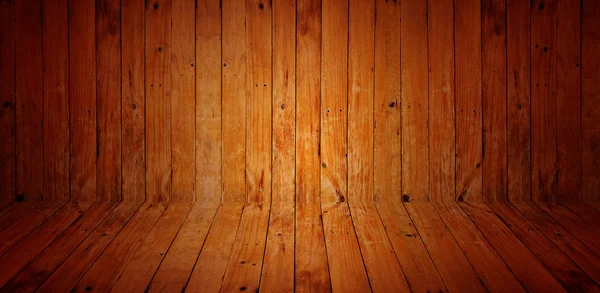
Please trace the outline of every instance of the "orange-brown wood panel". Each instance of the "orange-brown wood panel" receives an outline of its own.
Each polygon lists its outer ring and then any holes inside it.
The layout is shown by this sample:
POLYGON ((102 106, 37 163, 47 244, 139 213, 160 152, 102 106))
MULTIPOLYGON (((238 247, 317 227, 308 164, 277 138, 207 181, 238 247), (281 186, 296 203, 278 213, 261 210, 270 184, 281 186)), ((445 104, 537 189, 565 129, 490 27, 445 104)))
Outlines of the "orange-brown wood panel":
POLYGON ((97 68, 96 72, 97 116, 97 174, 98 200, 117 202, 121 200, 121 79, 121 6, 119 0, 96 1, 96 48, 97 68))
MULTIPOLYGON (((15 1, 15 45, 16 111, 16 186, 17 198, 21 199, 39 201, 43 199, 43 175, 44 149, 43 108, 44 104, 43 89, 43 78, 42 69, 43 65, 42 34, 42 3, 38 0, 29 0, 25 1, 15 1)), ((92 75, 96 70, 89 70, 92 75)))
POLYGON ((331 288, 321 212, 320 191, 320 149, 321 73, 321 31, 322 15, 321 10, 322 4, 320 0, 302 0, 297 2, 296 89, 296 196, 295 263, 295 288, 297 292, 329 292, 331 288))
POLYGON ((97 189, 97 127, 96 70, 97 60, 96 55, 95 0, 76 1, 70 0, 69 5, 69 49, 70 55, 69 64, 70 68, 69 75, 70 79, 69 83, 70 91, 69 99, 70 105, 69 109, 70 141, 70 200, 89 201, 96 201, 97 189))
POLYGON ((530 59, 530 5, 526 1, 514 0, 507 0, 507 14, 506 18, 507 26, 507 103, 508 120, 507 143, 508 163, 507 192, 509 201, 528 201, 531 197, 531 175, 530 171, 531 157, 530 117, 531 112, 530 87, 530 70, 531 66, 530 59))
POLYGON ((4 206, 7 204, 16 200, 15 192, 16 190, 16 164, 15 160, 16 148, 16 143, 15 88, 15 32, 14 28, 15 24, 15 1, 2 1, 0 4, 0 25, 3 29, 0 32, 0 123, 0 141, 3 141, 0 145, 0 206, 4 206))
POLYGON ((139 202, 145 200, 145 87, 145 57, 144 53, 145 35, 144 17, 145 5, 145 0, 121 0, 121 31, 122 37, 121 48, 122 64, 121 71, 122 75, 121 104, 122 119, 121 130, 122 193, 122 200, 127 201, 135 201, 139 202))

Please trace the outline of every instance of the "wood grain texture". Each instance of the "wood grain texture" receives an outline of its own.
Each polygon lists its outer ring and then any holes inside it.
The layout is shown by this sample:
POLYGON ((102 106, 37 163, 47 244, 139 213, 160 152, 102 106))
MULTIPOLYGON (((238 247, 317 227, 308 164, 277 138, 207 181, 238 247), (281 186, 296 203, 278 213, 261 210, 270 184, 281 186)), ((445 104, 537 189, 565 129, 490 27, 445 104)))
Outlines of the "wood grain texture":
POLYGON ((53 1, 44 1, 42 12, 44 69, 43 76, 44 83, 43 88, 44 102, 43 106, 44 112, 44 144, 44 199, 64 201, 69 199, 69 85, 69 65, 68 0, 55 0, 53 1))
POLYGON ((320 0, 302 0, 297 2, 296 89, 296 208, 295 219, 296 223, 295 236, 295 288, 297 292, 327 292, 331 290, 321 210, 320 182, 321 166, 320 157, 321 153, 320 135, 321 127, 320 123, 321 103, 321 42, 322 4, 320 0))
POLYGON ((294 292, 294 262, 295 250, 294 246, 295 232, 295 174, 296 156, 295 145, 296 99, 295 95, 296 83, 296 69, 295 65, 296 51, 296 2, 287 0, 273 1, 272 12, 272 56, 273 60, 272 69, 273 78, 272 141, 272 196, 271 211, 264 260, 261 276, 260 290, 266 292, 294 292))
POLYGON ((91 0, 84 1, 69 1, 69 49, 70 55, 69 64, 70 68, 69 75, 69 87, 70 93, 69 97, 70 157, 70 200, 89 201, 95 201, 97 197, 97 115, 96 78, 97 60, 96 55, 95 20, 96 16, 95 1, 91 0))
POLYGON ((0 3, 0 19, 1 25, 4 29, 0 30, 0 94, 2 107, 0 109, 0 139, 3 143, 0 146, 0 197, 1 207, 16 200, 16 114, 15 47, 15 2, 4 1, 0 3))
POLYGON ((16 167, 16 192, 19 199, 39 201, 44 199, 43 164, 39 163, 44 161, 44 150, 43 146, 44 138, 43 113, 44 100, 43 91, 42 9, 40 0, 30 0, 26 1, 16 1, 14 5, 15 15, 14 31, 15 37, 15 48, 16 110, 16 167))

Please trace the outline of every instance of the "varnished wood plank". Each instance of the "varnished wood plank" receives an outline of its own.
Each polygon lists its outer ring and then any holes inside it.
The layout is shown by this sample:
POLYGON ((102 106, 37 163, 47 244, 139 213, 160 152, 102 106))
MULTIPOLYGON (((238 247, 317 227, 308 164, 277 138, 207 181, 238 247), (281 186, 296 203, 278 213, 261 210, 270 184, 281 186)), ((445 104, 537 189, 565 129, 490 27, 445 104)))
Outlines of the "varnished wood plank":
POLYGON ((507 45, 506 10, 506 0, 484 0, 482 4, 482 77, 483 99, 483 160, 482 164, 483 178, 483 198, 487 201, 505 201, 507 197, 507 120, 507 98, 506 93, 507 45))
POLYGON ((455 126, 456 138, 456 199, 460 201, 481 201, 483 193, 483 175, 481 166, 483 162, 482 151, 483 124, 482 117, 482 30, 481 1, 475 0, 461 0, 455 2, 455 50, 456 66, 455 73, 456 77, 455 102, 456 122, 455 126))
POLYGON ((320 118, 321 96, 321 27, 322 17, 320 0, 300 0, 297 4, 296 89, 296 216, 295 269, 295 292, 329 292, 331 288, 321 213, 320 198, 320 118))
MULTIPOLYGON (((86 211, 83 216, 58 237, 48 246, 43 250, 2 288, 2 290, 25 292, 33 292, 75 251, 82 242, 84 247, 89 247, 84 243, 90 243, 90 239, 99 240, 94 235, 107 232, 103 227, 108 223, 119 217, 129 218, 140 205, 134 204, 121 204, 115 208, 113 203, 106 203, 86 211), (92 238, 87 239, 88 235, 92 238)), ((86 259, 90 259, 88 254, 86 257, 81 259, 76 259, 80 264, 84 264, 86 259)), ((93 256, 92 261, 95 260, 94 249, 86 250, 93 256)), ((112 239, 108 233, 101 238, 106 239, 112 239)), ((122 222, 116 232, 125 224, 122 222)), ((103 241, 100 239, 96 245, 103 241)), ((69 269, 75 269, 70 266, 69 269)))
MULTIPOLYGON (((86 204, 81 205, 72 203, 64 206, 43 224, 0 257, 3 263, 10 264, 0 275, 0 287, 4 286, 8 281, 40 253, 41 253, 50 245, 64 245, 65 236, 73 242, 69 243, 72 247, 78 245, 93 229, 101 220, 105 216, 114 208, 116 204, 94 204, 90 206, 86 204), (70 238, 73 233, 80 233, 84 236, 70 238), (55 239, 62 239, 62 242, 56 243, 55 239), (72 227, 77 227, 78 231, 74 231, 72 227), (92 223, 86 223, 91 219, 92 223)), ((41 273, 40 279, 48 274, 41 273)))
POLYGON ((296 1, 282 0, 273 2, 272 12, 273 54, 273 122, 272 187, 273 193, 263 268, 262 268, 260 288, 262 292, 294 292, 294 233, 295 221, 294 217, 295 203, 295 122, 296 102, 295 98, 296 82, 295 54, 296 50, 296 1))
MULTIPOLYGON (((195 0, 190 0, 172 2, 171 38, 172 48, 170 60, 172 73, 171 109, 173 114, 171 118, 172 162, 172 200, 190 202, 194 201, 195 157, 195 108, 196 104, 195 95, 196 70, 195 41, 195 0)), ((199 107, 205 107, 201 103, 199 107)))
POLYGON ((7 227, 11 225, 33 208, 38 205, 43 205, 48 203, 46 202, 39 202, 28 201, 24 202, 15 202, 5 207, 0 213, 0 231, 4 230, 7 227))
POLYGON ((43 75, 44 117, 44 198, 48 200, 67 200, 69 196, 69 101, 68 82, 69 78, 68 29, 68 0, 54 0, 52 1, 44 1, 42 10, 44 69, 43 75))
POLYGON ((532 2, 531 15, 531 92, 531 156, 532 196, 533 200, 547 201, 554 200, 556 191, 556 82, 556 22, 557 0, 536 0, 532 2))
POLYGON ((531 59, 530 48, 530 3, 518 0, 507 0, 507 13, 506 18, 507 28, 507 83, 506 87, 508 99, 507 103, 508 119, 507 125, 508 180, 507 185, 508 199, 512 201, 528 201, 531 197, 531 186, 530 157, 531 153, 530 136, 531 119, 530 80, 531 59))
POLYGON ((222 191, 223 202, 245 202, 245 192, 246 136, 246 77, 247 73, 246 66, 246 54, 245 13, 246 7, 243 1, 226 0, 221 2, 222 16, 222 122, 223 187, 222 191))
POLYGON ((3 143, 0 146, 0 204, 4 205, 9 203, 15 201, 16 181, 16 112, 15 56, 15 2, 11 1, 3 1, 0 5, 0 25, 3 29, 0 32, 0 100, 1 105, 0 110, 0 139, 3 143))
POLYGON ((449 230, 487 289, 493 292, 526 292, 526 291, 502 258, 498 254, 477 227, 463 211, 457 203, 448 202, 444 204, 434 204, 435 208, 449 230))
POLYGON ((217 211, 221 198, 222 179, 221 164, 221 11, 217 1, 203 1, 197 3, 196 12, 196 51, 195 74, 196 89, 195 102, 197 106, 195 112, 196 135, 195 150, 195 192, 196 200, 189 214, 150 284, 150 292, 181 292, 186 286, 217 211))
POLYGON ((229 261, 240 222, 241 212, 242 214, 243 203, 229 202, 231 203, 225 203, 220 206, 210 231, 186 287, 186 292, 220 292, 221 287, 227 266, 229 261))
POLYGON ((348 125, 347 121, 348 59, 348 3, 344 1, 324 0, 322 4, 322 19, 321 116, 321 202, 323 214, 323 222, 332 289, 335 292, 363 292, 370 291, 370 286, 361 255, 347 201, 348 194, 347 129, 348 125))
POLYGON ((97 67, 95 23, 95 0, 76 1, 70 0, 69 5, 69 62, 70 66, 69 75, 70 98, 69 119, 70 132, 69 136, 70 146, 70 196, 71 200, 88 201, 96 201, 97 189, 97 122, 96 71, 97 67))
POLYGON ((121 198, 121 86, 121 46, 120 42, 121 30, 121 10, 120 1, 116 0, 96 1, 96 59, 97 65, 96 74, 97 122, 97 174, 98 200, 118 202, 121 198))
POLYGON ((557 111, 556 115, 557 135, 557 201, 580 201, 581 159, 581 76, 581 4, 576 1, 558 1, 557 7, 556 50, 556 91, 557 111))
POLYGON ((151 201, 166 202, 171 198, 172 176, 172 129, 171 112, 172 86, 171 73, 172 39, 171 26, 172 4, 171 0, 158 0, 146 6, 146 16, 145 20, 146 34, 145 42, 146 46, 145 72, 146 102, 146 122, 145 126, 146 138, 146 200, 151 201))
POLYGON ((450 232, 431 204, 427 203, 412 202, 405 204, 416 229, 421 237, 435 265, 449 292, 459 291, 478 292, 485 292, 487 291, 476 272, 463 253, 450 232))
POLYGON ((466 203, 461 205, 482 233, 503 259, 523 285, 530 292, 566 292, 560 284, 542 265, 534 255, 519 240, 486 205, 474 205, 466 203))
POLYGON ((402 114, 402 197, 407 200, 429 201, 430 197, 429 174, 430 165, 429 156, 430 149, 429 140, 429 100, 430 102, 428 83, 429 60, 427 52, 428 48, 428 1, 416 1, 402 0, 401 5, 401 35, 401 56, 402 114))
POLYGON ((582 11, 582 67, 581 71, 582 77, 581 79, 582 85, 582 196, 585 200, 592 201, 600 201, 600 163, 600 158, 597 154, 600 141, 600 60, 596 55, 600 47, 600 1, 584 1, 582 11))
POLYGON ((243 290, 253 291, 258 290, 265 248, 271 201, 271 170, 272 144, 271 140, 272 128, 272 73, 271 4, 257 0, 247 0, 246 5, 246 50, 247 54, 246 65, 247 71, 246 88, 247 96, 246 111, 247 115, 246 124, 246 202, 227 269, 223 281, 222 288, 224 292, 243 290))
POLYGON ((144 37, 145 33, 144 20, 144 0, 121 0, 121 7, 122 16, 121 23, 121 32, 122 36, 121 45, 122 67, 121 71, 122 75, 121 104, 122 119, 121 123, 122 149, 122 200, 127 201, 143 201, 145 196, 145 90, 144 37))
MULTIPOLYGON (((372 291, 377 292, 387 292, 391 290, 406 292, 410 291, 402 270, 395 255, 373 201, 374 183, 374 157, 373 153, 374 137, 374 92, 375 78, 374 74, 375 60, 375 2, 358 1, 349 1, 348 88, 347 92, 348 100, 348 202, 357 238, 372 291)), ((399 2, 393 9, 399 9, 399 2)), ((383 107, 389 108, 386 102, 383 107)), ((398 115, 399 111, 392 111, 398 115)), ((398 80, 399 76, 395 75, 398 80)))
POLYGON ((82 291, 105 292, 110 290, 137 250, 142 244, 145 238, 165 209, 164 205, 148 203, 141 206, 133 216, 125 214, 116 214, 112 217, 108 217, 69 257, 44 283, 40 288, 41 292, 67 291, 71 290, 82 291))
POLYGON ((44 104, 43 89, 42 10, 40 0, 29 0, 27 1, 16 1, 14 5, 15 13, 15 40, 16 108, 16 191, 18 198, 37 201, 44 199, 43 192, 43 165, 39 162, 44 162, 43 151, 44 134, 43 123, 43 108, 44 104))
MULTIPOLYGON (((174 202, 169 205, 144 239, 137 239, 137 243, 141 244, 136 250, 130 252, 131 259, 127 264, 110 290, 113 292, 140 292, 148 289, 151 280, 163 259, 187 215, 191 207, 191 203, 181 202, 174 202)), ((111 284, 107 282, 107 285, 111 284)))
POLYGON ((428 42, 429 74, 429 144, 430 148, 429 157, 430 161, 429 170, 429 182, 432 201, 441 202, 455 198, 455 145, 454 128, 455 122, 454 103, 455 99, 454 94, 455 83, 454 78, 454 14, 448 12, 454 9, 452 1, 445 0, 443 1, 429 1, 427 10, 428 14, 428 42))
POLYGON ((513 209, 506 207, 502 209, 501 218, 540 261, 568 291, 577 291, 582 292, 599 290, 598 284, 599 265, 598 257, 594 253, 559 224, 546 214, 538 207, 531 203, 514 204, 521 214, 515 213, 513 209))

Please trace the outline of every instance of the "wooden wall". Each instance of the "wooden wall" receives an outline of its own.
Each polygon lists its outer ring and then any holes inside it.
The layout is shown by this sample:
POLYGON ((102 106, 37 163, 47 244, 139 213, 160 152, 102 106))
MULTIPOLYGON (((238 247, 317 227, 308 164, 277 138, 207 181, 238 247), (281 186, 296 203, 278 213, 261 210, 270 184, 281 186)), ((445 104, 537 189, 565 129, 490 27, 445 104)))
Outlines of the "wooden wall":
MULTIPOLYGON (((296 212, 316 216, 320 205, 326 209, 342 203, 387 199, 408 201, 451 200, 466 201, 509 200, 571 201, 600 200, 600 0, 375 0, 245 0, 0 0, 0 197, 3 205, 13 201, 119 201, 167 201, 218 200, 272 206, 274 215, 296 212)), ((349 211, 336 209, 325 221, 335 221, 349 211)))

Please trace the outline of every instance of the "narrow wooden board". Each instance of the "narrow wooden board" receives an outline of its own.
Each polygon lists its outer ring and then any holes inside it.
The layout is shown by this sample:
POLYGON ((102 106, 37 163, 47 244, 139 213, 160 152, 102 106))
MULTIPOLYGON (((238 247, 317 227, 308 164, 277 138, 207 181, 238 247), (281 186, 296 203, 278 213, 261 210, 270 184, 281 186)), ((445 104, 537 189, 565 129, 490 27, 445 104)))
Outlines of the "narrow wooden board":
MULTIPOLYGON (((598 291, 600 287, 597 286, 600 270, 600 264, 599 257, 577 239, 568 231, 546 214, 538 207, 531 203, 514 204, 522 215, 513 216, 507 220, 503 213, 502 219, 505 223, 509 221, 519 221, 515 224, 508 225, 520 239, 540 261, 557 279, 567 291, 576 291, 585 292, 594 290, 598 291), (561 249, 562 253, 556 252, 561 249), (549 244, 550 240, 554 245, 549 244)), ((509 217, 515 213, 505 212, 509 217)))
MULTIPOLYGON (((185 289, 186 292, 220 292, 223 280, 232 251, 240 223, 240 218, 242 213, 243 203, 230 202, 225 203, 220 206, 216 216, 196 264, 185 289)), ((236 291, 240 289, 235 287, 236 291)))
POLYGON ((483 193, 483 179, 482 166, 483 162, 482 151, 483 126, 482 115, 482 9, 482 2, 478 0, 460 0, 455 2, 455 76, 456 87, 455 106, 456 120, 455 124, 456 142, 456 200, 461 201, 481 202, 483 193))
POLYGON ((321 0, 307 0, 297 2, 296 89, 296 204, 295 220, 296 224, 295 251, 295 292, 330 292, 331 288, 321 213, 320 198, 320 148, 321 66, 321 25, 322 19, 321 6, 321 0))
POLYGON ((244 1, 225 0, 221 1, 222 20, 222 90, 222 158, 223 164, 222 168, 223 180, 222 194, 223 202, 244 202, 246 197, 245 175, 246 161, 246 78, 246 37, 245 30, 246 22, 245 17, 246 5, 244 1))
POLYGON ((71 290, 82 291, 96 291, 102 292, 109 291, 143 242, 145 238, 165 209, 165 205, 146 203, 130 219, 125 215, 118 215, 106 220, 89 236, 50 277, 40 288, 40 292, 62 292, 71 290))
POLYGON ((48 202, 41 202, 28 201, 24 202, 16 202, 12 203, 4 208, 0 213, 0 232, 17 221, 17 220, 26 215, 28 211, 39 205, 46 205, 48 202))
POLYGON ((502 202, 507 200, 507 92, 506 88, 507 80, 507 49, 506 0, 484 0, 482 4, 482 77, 483 99, 483 160, 482 164, 483 178, 483 197, 485 201, 497 201, 502 202))
POLYGON ((97 105, 96 93, 97 93, 96 81, 97 57, 96 59, 95 0, 85 0, 83 1, 69 1, 69 62, 70 66, 69 75, 69 83, 70 91, 69 100, 70 106, 69 110, 70 144, 70 199, 82 202, 95 201, 97 196, 97 105))
POLYGON ((142 202, 145 198, 145 78, 145 49, 144 44, 145 36, 144 18, 145 0, 121 0, 121 32, 122 36, 121 45, 122 66, 121 70, 122 76, 121 104, 122 120, 121 124, 122 184, 122 200, 130 202, 142 202))
POLYGON ((150 292, 181 292, 185 287, 189 279, 217 212, 221 197, 222 180, 221 165, 221 39, 221 11, 217 1, 198 1, 196 9, 196 62, 194 66, 196 71, 195 80, 196 89, 195 100, 196 105, 195 114, 196 141, 195 146, 195 194, 196 200, 189 214, 157 271, 150 284, 150 292))
POLYGON ((43 224, 0 257, 3 263, 10 264, 0 274, 0 288, 4 285, 33 259, 51 245, 56 245, 55 239, 64 239, 59 245, 64 245, 65 233, 72 243, 65 243, 73 247, 82 242, 85 238, 102 219, 105 216, 117 205, 115 204, 94 204, 90 205, 67 204, 43 224), (75 231, 80 233, 84 236, 70 238, 74 232, 73 227, 77 227, 84 230, 75 231))
POLYGON ((582 11, 582 61, 581 78, 582 86, 582 142, 582 198, 588 201, 600 201, 600 163, 600 159, 597 147, 600 143, 600 58, 597 57, 597 53, 600 49, 600 23, 598 20, 600 17, 600 1, 584 1, 582 11))
POLYGON ((477 228, 477 227, 463 211, 458 204, 449 202, 444 205, 434 204, 435 208, 449 230, 487 289, 492 292, 526 292, 522 285, 505 262, 477 228))
MULTIPOLYGON (((171 38, 171 57, 166 59, 170 62, 172 91, 170 96, 171 104, 171 126, 172 160, 171 164, 172 174, 172 189, 171 199, 175 201, 188 202, 194 202, 195 158, 195 128, 196 98, 195 94, 196 72, 195 39, 196 17, 195 13, 196 1, 192 0, 172 1, 171 38)), ((198 107, 205 107, 201 103, 198 107)))
POLYGON ((3 29, 0 32, 0 121, 0 139, 3 143, 0 146, 0 206, 16 201, 16 103, 15 56, 15 2, 11 1, 3 1, 0 5, 0 25, 3 29))
POLYGON ((113 292, 140 292, 148 289, 149 284, 176 236, 190 210, 191 204, 184 202, 172 202, 162 214, 149 233, 144 239, 138 239, 137 242, 141 244, 136 250, 130 253, 131 259, 115 281, 116 281, 110 290, 113 292))
MULTIPOLYGON (((42 251, 3 287, 3 290, 23 292, 33 292, 78 248, 81 243, 85 246, 84 240, 89 244, 88 236, 94 238, 94 234, 98 235, 98 231, 104 231, 103 227, 116 217, 122 217, 128 219, 139 208, 138 204, 123 203, 112 209, 115 205, 111 203, 105 203, 100 208, 87 210, 83 216, 42 251)), ((87 258, 77 260, 84 263, 87 258)), ((120 223, 119 230, 125 223, 120 223)), ((107 233, 104 238, 110 238, 107 233)))
POLYGON ((477 226, 481 232, 494 248, 529 292, 566 292, 560 284, 542 265, 538 260, 498 217, 485 205, 476 205, 465 203, 460 205, 477 226))
POLYGON ((401 129, 402 135, 402 197, 407 200, 426 201, 430 200, 429 171, 429 154, 430 150, 429 141, 429 97, 428 78, 429 64, 427 52, 428 48, 428 10, 427 1, 418 1, 402 0, 401 5, 401 54, 402 114, 402 125, 401 129))
POLYGON ((405 204, 411 218, 431 257, 445 285, 449 292, 460 292, 464 291, 473 292, 487 292, 487 291, 481 280, 463 253, 450 232, 434 208, 430 203, 416 202, 411 202, 405 204))
POLYGON ((69 79, 69 52, 68 44, 69 40, 68 29, 68 0, 52 0, 43 2, 42 16, 43 34, 43 70, 44 124, 44 199, 49 200, 56 200, 63 201, 69 199, 69 89, 68 85, 69 79))
POLYGON ((246 65, 247 71, 246 88, 247 96, 246 111, 247 115, 246 124, 246 203, 227 269, 223 281, 222 290, 226 292, 237 290, 246 290, 253 291, 258 290, 265 249, 271 202, 272 114, 272 74, 271 3, 267 3, 260 0, 246 0, 246 50, 247 54, 246 65))
POLYGON ((507 13, 506 17, 507 29, 507 83, 506 88, 508 98, 507 102, 508 122, 507 139, 508 173, 507 191, 509 201, 528 201, 531 197, 531 135, 530 131, 531 123, 530 77, 531 63, 530 43, 531 39, 530 32, 530 2, 517 0, 507 0, 507 13))
POLYGON ((43 164, 44 160, 43 151, 44 134, 43 123, 43 108, 44 104, 43 89, 42 10, 41 1, 33 0, 26 1, 16 1, 14 5, 15 15, 15 57, 16 95, 15 100, 16 114, 16 198, 37 201, 44 199, 43 164))
POLYGON ((171 95, 172 88, 171 71, 172 44, 171 39, 172 5, 171 0, 158 0, 146 6, 146 36, 145 40, 146 48, 145 71, 146 103, 146 122, 145 126, 146 136, 146 201, 165 202, 171 198, 172 174, 172 150, 171 95))
POLYGON ((295 66, 296 54, 296 1, 280 0, 273 1, 272 14, 272 32, 273 84, 272 153, 272 189, 273 193, 263 268, 262 268, 260 288, 262 292, 294 292, 294 261, 295 251, 294 247, 295 235, 294 231, 295 223, 295 156, 295 122, 296 102, 295 98, 296 82, 296 70, 295 66))
POLYGON ((557 201, 580 201, 581 173, 582 164, 581 157, 581 129, 582 124, 581 93, 581 16, 582 3, 575 1, 558 1, 557 8, 556 51, 556 81, 557 123, 557 201))
POLYGON ((121 6, 119 0, 96 1, 96 59, 97 68, 96 72, 97 124, 97 172, 98 200, 117 202, 121 200, 121 73, 121 6))
POLYGON ((348 174, 347 123, 348 59, 348 3, 344 1, 324 0, 322 4, 322 18, 321 117, 321 195, 322 215, 332 290, 334 292, 353 292, 370 291, 370 284, 364 266, 347 201, 348 197, 347 178, 348 174))
POLYGON ((556 187, 556 79, 556 24, 557 0, 534 0, 531 5, 531 126, 531 155, 532 199, 543 201, 550 201, 555 199, 556 187))

